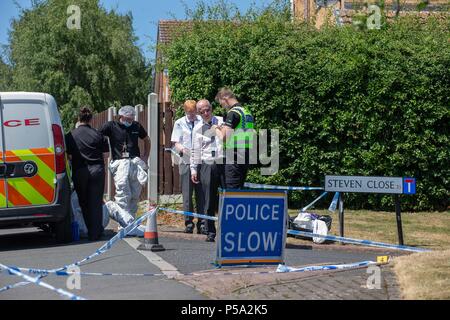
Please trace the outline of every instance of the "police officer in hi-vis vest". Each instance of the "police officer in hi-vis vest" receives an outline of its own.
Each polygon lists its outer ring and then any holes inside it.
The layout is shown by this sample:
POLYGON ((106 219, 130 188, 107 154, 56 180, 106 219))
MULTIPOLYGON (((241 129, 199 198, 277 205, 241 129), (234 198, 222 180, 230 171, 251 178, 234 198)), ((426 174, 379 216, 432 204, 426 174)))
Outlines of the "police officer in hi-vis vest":
POLYGON ((230 152, 225 152, 227 157, 224 168, 225 180, 225 185, 226 189, 242 189, 245 182, 249 166, 249 157, 250 151, 253 147, 254 139, 254 119, 249 110, 241 105, 232 91, 227 88, 221 88, 218 93, 215 100, 223 107, 227 110, 227 115, 223 124, 219 127, 215 126, 218 135, 222 137, 225 149, 234 149, 233 155, 233 159, 228 159, 230 152))

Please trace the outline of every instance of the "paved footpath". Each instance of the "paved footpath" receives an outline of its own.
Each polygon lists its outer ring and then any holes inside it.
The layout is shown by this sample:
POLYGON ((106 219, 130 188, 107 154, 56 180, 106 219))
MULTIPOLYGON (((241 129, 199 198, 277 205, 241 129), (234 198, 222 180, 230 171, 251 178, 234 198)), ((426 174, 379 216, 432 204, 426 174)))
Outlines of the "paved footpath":
MULTIPOLYGON (((254 274, 259 271, 274 271, 276 267, 241 268, 237 267, 230 268, 214 269, 211 263, 215 257, 215 244, 204 243, 204 236, 183 234, 181 230, 173 227, 161 226, 159 231, 160 241, 166 247, 166 251, 157 253, 163 258, 179 268, 182 273, 195 272, 195 275, 182 275, 175 278, 179 281, 191 286, 204 295, 212 299, 226 300, 230 299, 245 300, 261 299, 280 300, 389 300, 400 300, 400 293, 397 281, 390 265, 381 266, 380 271, 381 279, 379 288, 371 289, 367 288, 369 277, 375 274, 372 270, 369 274, 367 268, 333 271, 320 271, 285 273, 254 274), (174 250, 175 243, 183 246, 178 250, 174 250), (199 253, 210 252, 207 255, 199 253), (191 259, 195 263, 188 263, 191 259), (239 274, 225 274, 230 272, 239 274), (185 240, 180 243, 179 239, 185 240)), ((376 261, 376 256, 383 255, 399 255, 397 251, 390 251, 353 246, 327 245, 300 245, 288 244, 286 251, 286 265, 296 267, 316 264, 332 264, 358 262, 365 260, 376 261)))

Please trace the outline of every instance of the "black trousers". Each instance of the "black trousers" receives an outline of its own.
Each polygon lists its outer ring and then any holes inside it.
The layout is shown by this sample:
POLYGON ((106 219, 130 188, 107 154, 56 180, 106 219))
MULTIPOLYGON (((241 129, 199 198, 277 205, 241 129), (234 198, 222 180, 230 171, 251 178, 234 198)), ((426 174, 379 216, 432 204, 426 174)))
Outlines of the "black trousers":
MULTIPOLYGON (((210 164, 202 163, 199 167, 199 178, 202 189, 203 198, 204 210, 203 214, 214 217, 216 212, 218 208, 218 187, 224 187, 224 168, 222 164, 210 164)), ((215 223, 213 220, 205 219, 205 223, 206 231, 209 236, 216 236, 216 231, 215 223)))
POLYGON ((75 190, 78 196, 79 202, 88 231, 89 240, 98 240, 101 236, 104 229, 102 224, 103 216, 103 199, 105 180, 105 169, 103 164, 97 164, 95 165, 90 165, 80 168, 73 172, 73 179, 75 190))
MULTIPOLYGON (((180 176, 183 201, 183 211, 194 212, 194 208, 192 198, 195 190, 196 209, 197 214, 203 212, 203 199, 201 186, 198 184, 194 184, 191 179, 191 173, 189 164, 179 164, 179 170, 180 176)), ((194 227, 193 217, 189 216, 185 216, 185 226, 194 227)), ((197 219, 197 228, 200 228, 200 226, 203 222, 202 219, 197 219)))
MULTIPOLYGON (((227 158, 224 166, 225 184, 225 189, 243 189, 246 181, 247 175, 249 169, 250 149, 235 149, 231 163, 229 163, 230 159, 227 158)), ((228 153, 226 157, 229 157, 228 153)))
POLYGON ((228 189, 243 189, 246 179, 248 171, 249 165, 247 164, 225 164, 224 166, 225 180, 225 188, 228 189))

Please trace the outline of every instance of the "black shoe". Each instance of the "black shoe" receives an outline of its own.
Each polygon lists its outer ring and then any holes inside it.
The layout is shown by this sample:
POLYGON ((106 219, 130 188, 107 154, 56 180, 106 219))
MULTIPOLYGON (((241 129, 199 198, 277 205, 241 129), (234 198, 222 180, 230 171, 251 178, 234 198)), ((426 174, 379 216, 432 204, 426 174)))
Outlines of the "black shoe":
POLYGON ((205 241, 208 242, 215 242, 215 236, 211 235, 208 235, 205 241))
POLYGON ((193 232, 193 227, 191 226, 186 226, 185 231, 184 229, 184 233, 187 233, 192 234, 193 232))
POLYGON ((201 234, 206 235, 208 234, 206 230, 206 227, 203 225, 199 226, 201 227, 197 227, 197 234, 201 234))

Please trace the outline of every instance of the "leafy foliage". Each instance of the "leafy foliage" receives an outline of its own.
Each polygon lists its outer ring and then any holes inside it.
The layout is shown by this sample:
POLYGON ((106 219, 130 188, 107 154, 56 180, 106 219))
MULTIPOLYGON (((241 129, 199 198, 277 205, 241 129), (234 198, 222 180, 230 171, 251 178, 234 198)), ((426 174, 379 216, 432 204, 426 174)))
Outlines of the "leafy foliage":
MULTIPOLYGON (((450 44, 448 40, 450 19, 420 21, 413 17, 397 19, 395 23, 384 25, 381 30, 357 30, 350 26, 337 28, 330 26, 317 30, 307 25, 291 23, 283 10, 267 10, 256 16, 232 18, 224 21, 199 19, 190 32, 185 32, 171 44, 163 48, 174 102, 181 102, 188 98, 213 100, 218 88, 225 86, 231 87, 254 114, 258 128, 280 129, 280 170, 275 176, 261 177, 258 170, 251 173, 250 181, 284 185, 323 185, 324 174, 392 176, 411 176, 417 178, 417 195, 402 198, 404 209, 415 210, 446 209, 450 203, 450 97, 450 44)), ((349 194, 345 199, 355 208, 393 209, 394 202, 391 196, 349 194)), ((298 205, 312 199, 312 193, 295 193, 291 195, 291 202, 298 205)))
POLYGON ((7 91, 11 80, 11 70, 9 66, 5 63, 4 63, 2 59, 0 59, 0 91, 7 91))
POLYGON ((139 49, 135 44, 136 39, 133 33, 131 14, 120 15, 113 11, 108 12, 100 6, 98 0, 47 0, 35 1, 31 9, 22 11, 21 16, 12 23, 10 37, 11 60, 13 67, 13 76, 11 90, 48 92, 54 96, 61 108, 64 126, 67 131, 73 127, 75 117, 80 106, 89 104, 97 111, 102 111, 113 105, 145 103, 150 86, 150 68, 139 49), (81 11, 81 29, 68 29, 67 21, 71 14, 67 12, 69 5, 78 5, 81 11))

